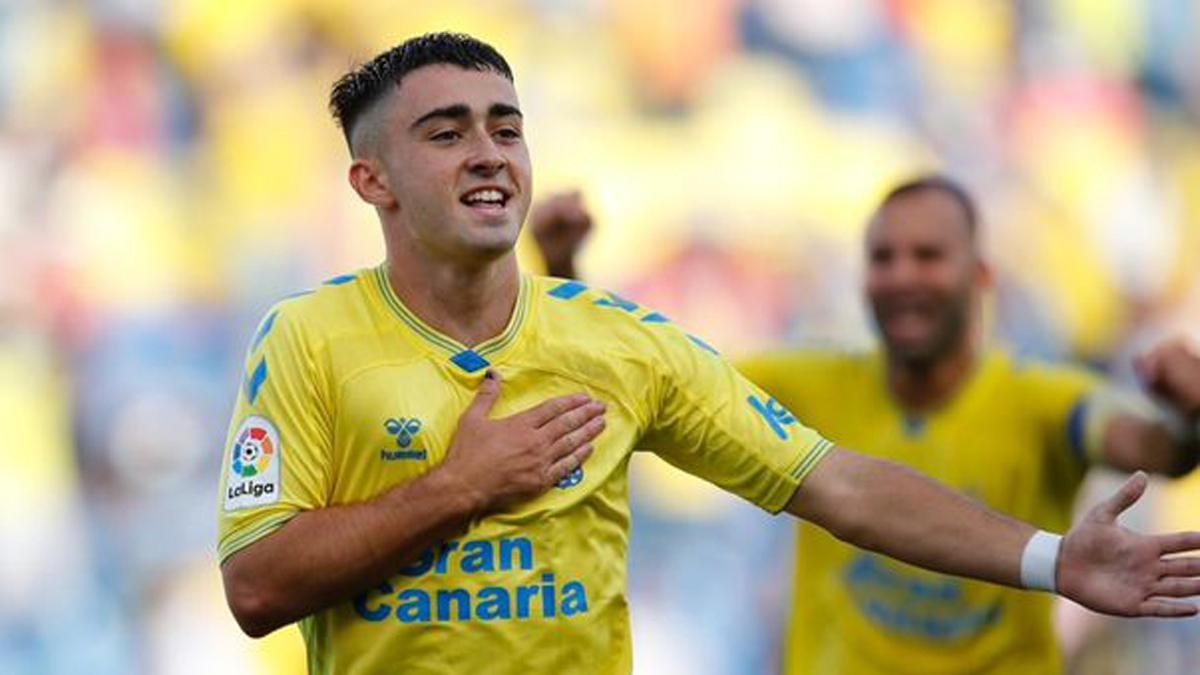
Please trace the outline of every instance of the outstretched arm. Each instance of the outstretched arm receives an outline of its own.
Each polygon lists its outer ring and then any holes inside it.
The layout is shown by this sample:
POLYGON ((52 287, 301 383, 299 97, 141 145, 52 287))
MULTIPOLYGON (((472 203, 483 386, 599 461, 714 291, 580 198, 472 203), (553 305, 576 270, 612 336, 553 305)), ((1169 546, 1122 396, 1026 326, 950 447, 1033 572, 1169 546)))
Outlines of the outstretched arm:
POLYGON ((845 542, 933 570, 1016 587, 1033 587, 1041 565, 1055 591, 1093 610, 1120 616, 1189 616, 1197 613, 1196 605, 1173 599, 1200 595, 1200 557, 1163 558, 1168 555, 1200 549, 1200 532, 1156 536, 1141 535, 1118 525, 1115 518, 1142 496, 1147 480, 1144 474, 1135 474, 1115 495, 1089 512, 1042 564, 1037 554, 1046 552, 1044 545, 1027 548, 1037 531, 1033 526, 997 513, 903 466, 836 448, 814 468, 790 502, 787 511, 823 527, 845 542))

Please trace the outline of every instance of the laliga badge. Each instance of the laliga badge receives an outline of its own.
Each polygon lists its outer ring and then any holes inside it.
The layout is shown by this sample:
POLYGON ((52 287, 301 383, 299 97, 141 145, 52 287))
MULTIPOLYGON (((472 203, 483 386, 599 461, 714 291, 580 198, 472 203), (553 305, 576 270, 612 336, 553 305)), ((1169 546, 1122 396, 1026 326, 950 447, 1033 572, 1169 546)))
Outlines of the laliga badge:
POLYGON ((245 419, 234 435, 227 471, 228 475, 224 500, 224 510, 229 511, 275 503, 279 500, 281 488, 280 479, 280 470, 282 446, 278 432, 272 423, 263 416, 251 415, 245 419))

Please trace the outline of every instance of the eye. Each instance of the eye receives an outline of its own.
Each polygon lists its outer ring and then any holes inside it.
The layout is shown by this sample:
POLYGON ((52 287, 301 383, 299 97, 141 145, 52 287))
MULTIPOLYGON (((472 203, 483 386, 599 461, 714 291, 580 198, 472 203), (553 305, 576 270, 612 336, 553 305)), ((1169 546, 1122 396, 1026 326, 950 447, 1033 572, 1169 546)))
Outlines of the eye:
POLYGON ((459 139, 461 136, 457 130, 443 130, 435 133, 430 136, 430 139, 436 142, 450 142, 459 139))
POLYGON ((935 262, 941 260, 944 256, 943 250, 939 248, 931 246, 924 246, 916 248, 915 255, 918 260, 922 262, 935 262))
POLYGON ((513 127, 503 127, 494 132, 496 136, 503 140, 510 141, 520 140, 521 136, 521 132, 517 129, 513 127))

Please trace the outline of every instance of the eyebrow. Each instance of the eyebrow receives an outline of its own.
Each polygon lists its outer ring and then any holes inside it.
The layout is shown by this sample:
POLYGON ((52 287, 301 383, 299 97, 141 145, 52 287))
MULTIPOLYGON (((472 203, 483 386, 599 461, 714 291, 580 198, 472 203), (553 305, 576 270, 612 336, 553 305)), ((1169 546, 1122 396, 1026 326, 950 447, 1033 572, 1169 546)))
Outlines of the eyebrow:
MULTIPOLYGON (((434 109, 421 116, 409 127, 414 129, 433 119, 444 119, 457 120, 468 117, 471 111, 467 105, 460 103, 434 109)), ((512 116, 523 118, 521 111, 514 106, 502 103, 493 103, 488 110, 488 116, 492 118, 512 116)))

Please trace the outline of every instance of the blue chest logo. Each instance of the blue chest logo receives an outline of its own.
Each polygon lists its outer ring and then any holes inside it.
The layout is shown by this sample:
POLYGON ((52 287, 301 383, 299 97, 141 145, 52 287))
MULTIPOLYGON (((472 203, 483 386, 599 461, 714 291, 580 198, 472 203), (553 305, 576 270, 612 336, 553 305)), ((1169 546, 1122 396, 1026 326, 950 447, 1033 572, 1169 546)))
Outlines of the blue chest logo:
POLYGON ((383 423, 386 431, 394 437, 396 449, 384 449, 380 451, 380 458, 384 461, 409 460, 423 460, 427 458, 427 450, 418 447, 417 437, 423 426, 418 418, 405 418, 390 418, 383 423))
POLYGON ((583 480, 584 474, 582 467, 577 467, 569 474, 559 481, 556 485, 557 488, 563 490, 568 489, 577 485, 583 480))

